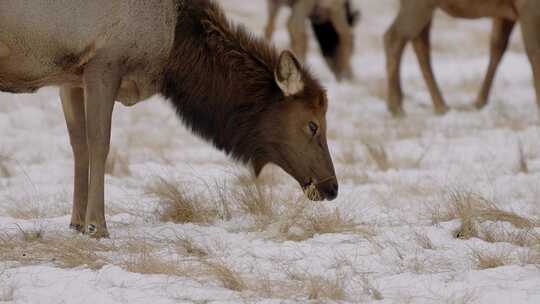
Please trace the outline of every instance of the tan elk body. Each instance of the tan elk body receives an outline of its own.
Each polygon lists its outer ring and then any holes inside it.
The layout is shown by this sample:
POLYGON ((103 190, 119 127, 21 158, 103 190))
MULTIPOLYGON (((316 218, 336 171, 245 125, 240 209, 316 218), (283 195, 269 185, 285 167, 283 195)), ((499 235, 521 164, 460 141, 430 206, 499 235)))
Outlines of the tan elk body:
POLYGON ((180 117, 193 131, 236 159, 251 164, 258 174, 266 163, 275 163, 289 173, 305 188, 315 186, 319 195, 312 199, 335 198, 337 194, 337 182, 326 142, 326 94, 319 84, 298 62, 289 51, 278 53, 261 40, 253 38, 242 28, 230 24, 219 7, 209 0, 0 0, 0 90, 15 93, 32 92, 41 87, 52 85, 58 86, 74 155, 75 169, 72 227, 100 238, 108 234, 104 214, 104 171, 110 143, 111 120, 115 99, 130 106, 155 94, 160 94, 170 100, 180 117))
POLYGON ((476 107, 481 108, 487 104, 489 94, 497 68, 508 45, 509 37, 516 22, 520 24, 527 54, 531 64, 533 73, 538 105, 540 108, 540 1, 536 0, 401 0, 401 5, 398 15, 384 36, 386 53, 388 86, 388 110, 397 117, 403 114, 402 100, 403 96, 400 77, 400 67, 403 51, 408 41, 412 41, 423 75, 433 101, 435 113, 444 114, 448 109, 437 83, 432 70, 430 54, 430 32, 434 11, 439 8, 454 17, 469 18, 477 18, 488 17, 493 18, 493 25, 491 41, 491 57, 486 76, 476 102, 476 107))

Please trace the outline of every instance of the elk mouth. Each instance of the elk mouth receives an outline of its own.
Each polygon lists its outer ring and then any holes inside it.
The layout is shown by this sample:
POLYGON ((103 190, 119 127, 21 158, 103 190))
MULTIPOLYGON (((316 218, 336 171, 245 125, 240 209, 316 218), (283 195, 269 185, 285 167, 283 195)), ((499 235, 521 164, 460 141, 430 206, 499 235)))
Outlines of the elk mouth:
POLYGON ((308 182, 303 184, 302 188, 304 193, 309 200, 314 201, 323 201, 324 199, 323 195, 321 193, 317 188, 316 183, 311 180, 308 182))
POLYGON ((302 188, 304 193, 309 200, 314 201, 333 200, 337 197, 338 189, 338 185, 336 180, 335 182, 335 177, 330 177, 332 178, 327 178, 321 181, 317 181, 311 178, 309 181, 302 184, 302 188))

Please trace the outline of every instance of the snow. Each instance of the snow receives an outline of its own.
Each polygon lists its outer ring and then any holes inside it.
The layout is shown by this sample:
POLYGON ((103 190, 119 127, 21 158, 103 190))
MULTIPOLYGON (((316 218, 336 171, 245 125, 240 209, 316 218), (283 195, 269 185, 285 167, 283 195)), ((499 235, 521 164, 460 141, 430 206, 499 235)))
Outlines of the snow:
MULTIPOLYGON (((540 129, 530 67, 517 29, 496 78, 489 105, 481 111, 471 110, 488 61, 490 20, 458 21, 437 12, 432 34, 434 71, 452 111, 441 117, 433 115, 430 98, 410 47, 405 53, 402 73, 407 117, 397 121, 388 114, 384 103, 385 75, 382 35, 397 12, 398 0, 356 0, 364 15, 356 30, 355 79, 352 83, 336 83, 312 44, 308 63, 327 88, 331 105, 327 114, 329 143, 340 182, 340 195, 336 201, 309 204, 308 212, 335 212, 372 232, 318 234, 296 242, 281 234, 282 218, 260 229, 254 217, 233 210, 232 218, 204 223, 177 224, 160 222, 156 215, 159 203, 146 189, 159 176, 175 180, 194 193, 202 193, 217 182, 240 188, 234 175, 246 171, 185 129, 167 104, 157 96, 133 108, 115 107, 111 150, 119 160, 106 179, 107 216, 111 238, 99 241, 113 249, 99 254, 108 258, 105 266, 95 269, 88 267, 62 268, 52 259, 26 262, 0 261, 0 303, 244 303, 491 303, 540 303, 540 257, 526 259, 540 253, 533 243, 521 246, 506 241, 490 242, 480 238, 456 239, 453 232, 461 225, 460 219, 433 220, 434 211, 451 208, 451 193, 476 193, 503 209, 527 218, 534 224, 524 230, 503 222, 482 222, 481 227, 494 227, 504 232, 520 231, 537 238, 540 231, 540 129), (155 255, 165 261, 177 260, 200 266, 194 257, 172 250, 169 244, 180 236, 209 251, 208 260, 224 265, 238 273, 248 287, 239 291, 206 274, 136 273, 122 262, 138 255, 126 249, 130 242, 154 247, 155 255), (474 254, 504 255, 504 265, 485 269, 478 267, 474 254), (345 291, 343 296, 314 298, 313 290, 320 291, 333 284, 345 291), (367 145, 385 152, 386 171, 375 160, 367 145), (315 284, 321 277, 325 283, 315 284)), ((44 240, 81 238, 68 230, 73 174, 71 150, 56 88, 46 88, 33 95, 0 94, 0 239, 21 239, 21 231, 41 230, 44 240)), ((264 1, 220 0, 230 16, 256 33, 262 33, 266 14, 264 1)), ((297 184, 278 169, 266 168, 262 178, 284 202, 282 216, 293 207, 300 190, 297 184)), ((287 12, 280 16, 274 42, 281 48, 289 44, 285 24, 287 12)), ((289 228, 288 237, 302 236, 307 230, 297 222, 289 228)))

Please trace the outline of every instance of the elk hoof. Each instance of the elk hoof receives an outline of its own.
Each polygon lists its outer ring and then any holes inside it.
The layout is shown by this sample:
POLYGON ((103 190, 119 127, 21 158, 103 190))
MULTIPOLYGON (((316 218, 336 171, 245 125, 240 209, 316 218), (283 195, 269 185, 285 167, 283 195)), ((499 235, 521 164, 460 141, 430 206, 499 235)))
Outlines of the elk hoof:
POLYGON ((98 227, 97 225, 93 224, 88 224, 86 228, 86 234, 93 238, 107 238, 109 235, 107 229, 104 227, 98 227))
POLYGON ((84 232, 82 231, 84 230, 82 225, 78 224, 76 224, 70 223, 69 227, 72 231, 73 230, 80 232, 84 232))
POLYGON ((485 101, 477 101, 474 105, 474 106, 477 110, 481 110, 482 109, 487 105, 487 102, 485 101))
POLYGON ((404 118, 406 115, 402 107, 390 107, 389 110, 393 118, 404 118))
POLYGON ((441 105, 443 106, 436 106, 434 109, 435 114, 438 115, 442 115, 446 114, 449 110, 449 107, 445 105, 441 105))

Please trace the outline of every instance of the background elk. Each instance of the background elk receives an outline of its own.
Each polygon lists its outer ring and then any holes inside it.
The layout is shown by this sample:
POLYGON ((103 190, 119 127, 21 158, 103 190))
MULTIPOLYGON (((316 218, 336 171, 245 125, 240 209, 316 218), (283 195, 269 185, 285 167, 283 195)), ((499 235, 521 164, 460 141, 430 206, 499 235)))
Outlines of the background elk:
POLYGON ((170 101, 180 117, 193 131, 236 159, 252 165, 257 175, 267 163, 275 163, 296 179, 303 188, 317 189, 309 198, 314 199, 333 199, 337 196, 338 186, 326 139, 326 122, 327 98, 318 81, 305 71, 289 50, 279 54, 261 40, 254 39, 242 28, 231 25, 217 5, 208 0, 146 1, 128 0, 62 1, 40 0, 0 0, 0 90, 17 93, 30 92, 47 85, 60 85, 60 94, 75 161, 74 197, 71 227, 97 237, 108 236, 104 212, 104 170, 110 142, 111 120, 115 99, 130 106, 159 92, 170 101))
POLYGON ((479 109, 487 104, 489 94, 497 68, 508 45, 509 37, 516 22, 520 22, 527 53, 532 66, 538 106, 540 106, 540 2, 536 0, 401 0, 400 10, 394 22, 384 36, 386 53, 388 82, 388 109, 395 117, 403 114, 402 102, 403 96, 400 78, 400 67, 403 51, 408 41, 412 41, 422 72, 432 98, 435 112, 443 115, 448 109, 434 76, 432 69, 430 55, 430 30, 435 9, 440 8, 454 17, 471 18, 489 17, 493 18, 493 25, 491 41, 491 58, 485 79, 475 105, 479 109))
POLYGON ((353 54, 353 28, 359 18, 359 11, 353 10, 350 0, 268 0, 268 19, 265 34, 266 39, 270 40, 275 29, 275 23, 279 10, 282 6, 287 5, 291 7, 291 14, 287 26, 291 41, 291 48, 304 62, 308 47, 308 42, 306 30, 306 20, 309 18, 312 27, 323 56, 328 66, 338 80, 347 79, 352 79, 353 75, 351 64, 351 58, 353 54))

